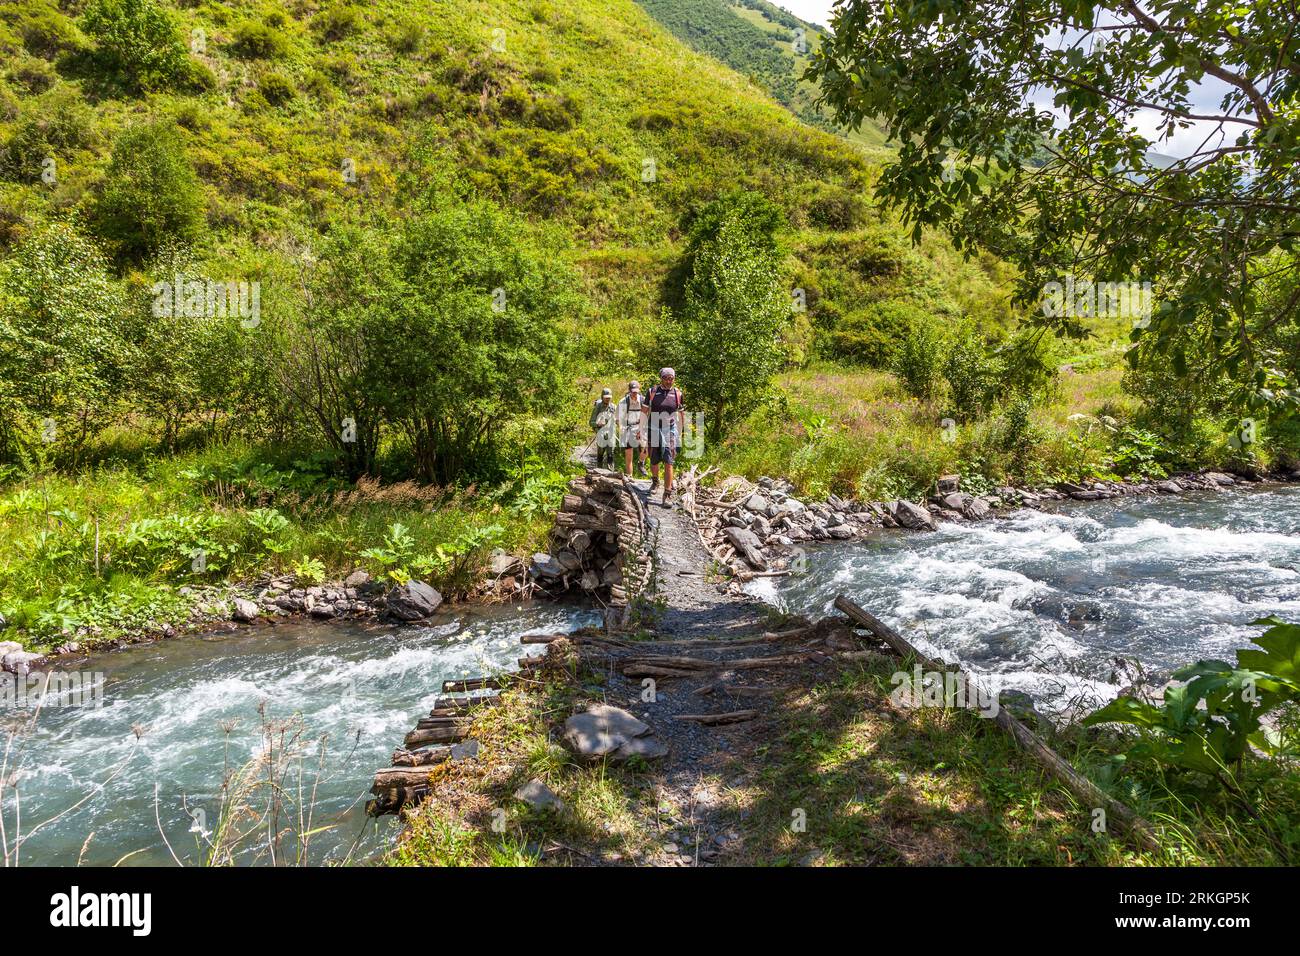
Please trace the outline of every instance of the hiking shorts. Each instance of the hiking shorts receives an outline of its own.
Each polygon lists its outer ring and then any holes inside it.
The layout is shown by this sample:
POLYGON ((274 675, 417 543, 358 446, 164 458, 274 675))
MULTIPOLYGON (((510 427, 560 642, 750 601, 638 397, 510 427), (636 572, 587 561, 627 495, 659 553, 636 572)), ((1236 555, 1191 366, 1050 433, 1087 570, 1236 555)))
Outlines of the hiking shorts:
POLYGON ((620 439, 621 448, 630 449, 640 448, 641 443, 641 436, 639 430, 634 430, 629 428, 625 428, 622 433, 620 439))
POLYGON ((669 465, 674 464, 677 450, 675 442, 666 440, 658 442, 652 442, 649 451, 649 460, 652 465, 662 463, 669 465))

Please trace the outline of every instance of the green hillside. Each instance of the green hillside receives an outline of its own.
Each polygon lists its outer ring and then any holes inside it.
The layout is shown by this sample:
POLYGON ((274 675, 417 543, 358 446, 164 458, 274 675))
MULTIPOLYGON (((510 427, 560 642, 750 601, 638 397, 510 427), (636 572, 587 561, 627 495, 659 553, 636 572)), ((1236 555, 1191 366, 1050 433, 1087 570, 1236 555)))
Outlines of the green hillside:
POLYGON ((885 133, 877 126, 870 123, 855 131, 837 129, 816 103, 818 93, 815 85, 802 79, 811 54, 817 52, 826 28, 807 22, 764 0, 638 0, 641 6, 675 35, 696 50, 709 54, 755 82, 807 124, 836 132, 867 150, 872 159, 887 160, 888 151, 884 149, 885 133))
MULTIPOLYGON (((211 269, 274 269, 289 241, 327 233, 337 221, 383 217, 430 183, 512 207, 552 234, 579 270, 586 294, 574 322, 644 322, 658 315, 660 287, 676 262, 678 242, 695 208, 737 187, 761 191, 781 207, 791 228, 787 243, 797 284, 808 289, 811 322, 826 334, 844 317, 861 323, 873 303, 899 296, 953 314, 973 303, 986 314, 994 309, 996 269, 965 266, 941 243, 914 253, 872 208, 866 194, 875 170, 841 139, 800 123, 749 81, 707 56, 691 54, 631 0, 554 4, 543 1, 459 4, 430 20, 413 0, 393 0, 367 5, 298 3, 286 9, 249 1, 170 6, 192 49, 190 76, 140 93, 125 89, 96 61, 75 16, 85 5, 28 0, 4 8, 0 38, 7 64, 0 92, 0 143, 6 144, 0 198, 0 244, 9 249, 40 222, 70 214, 91 225, 115 138, 124 130, 157 120, 174 129, 203 186, 204 223, 196 245, 211 269), (40 179, 45 157, 56 160, 57 182, 40 179), (343 181, 343 164, 355 170, 355 182, 343 181)), ((809 328, 801 354, 816 351, 809 328)))

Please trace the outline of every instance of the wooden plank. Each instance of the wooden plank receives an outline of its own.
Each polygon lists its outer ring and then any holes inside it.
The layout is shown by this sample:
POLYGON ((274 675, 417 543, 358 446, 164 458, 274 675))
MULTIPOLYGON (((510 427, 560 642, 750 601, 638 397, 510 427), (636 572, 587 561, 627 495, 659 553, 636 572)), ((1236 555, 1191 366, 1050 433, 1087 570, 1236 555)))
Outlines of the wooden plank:
MULTIPOLYGON (((1081 774, 1005 708, 999 707, 993 721, 1012 736, 1021 747, 1071 791, 1085 806, 1105 808, 1108 819, 1114 819, 1135 841, 1148 851, 1159 852, 1162 848, 1151 824, 1121 801, 1109 796, 1081 774)), ((961 673, 965 681, 972 681, 958 668, 927 657, 893 629, 844 595, 835 599, 834 606, 888 644, 902 657, 913 657, 928 670, 961 673)))

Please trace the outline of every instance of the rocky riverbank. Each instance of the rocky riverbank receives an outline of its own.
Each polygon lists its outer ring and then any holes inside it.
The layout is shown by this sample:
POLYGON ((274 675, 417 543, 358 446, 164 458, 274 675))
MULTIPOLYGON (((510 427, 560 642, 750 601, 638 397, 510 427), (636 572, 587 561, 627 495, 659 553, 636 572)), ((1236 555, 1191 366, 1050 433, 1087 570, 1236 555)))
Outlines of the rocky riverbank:
MULTIPOLYGON (((365 620, 385 621, 396 624, 422 622, 444 605, 444 597, 433 585, 413 580, 401 585, 389 585, 373 580, 365 570, 355 570, 343 580, 315 585, 303 584, 291 575, 269 576, 248 584, 182 586, 177 593, 192 602, 187 620, 120 635, 107 635, 93 626, 80 628, 64 642, 46 653, 30 651, 16 641, 0 641, 0 669, 23 676, 41 668, 51 659, 116 649, 166 639, 182 634, 307 618, 320 621, 365 620)), ((508 554, 494 553, 490 562, 490 574, 471 599, 488 602, 527 589, 522 562, 508 554)))
POLYGON ((795 496, 793 486, 784 479, 761 477, 756 484, 734 476, 719 484, 709 496, 701 495, 696 516, 702 540, 718 560, 741 579, 758 574, 784 574, 799 557, 801 544, 851 540, 885 527, 924 531, 936 530, 940 522, 971 522, 987 520, 1014 509, 1043 507, 1068 500, 1097 501, 1142 495, 1178 495, 1196 491, 1212 491, 1270 481, 1300 481, 1300 470, 1278 475, 1236 474, 1208 470, 1159 480, 1067 482, 1044 488, 999 487, 981 495, 962 490, 958 475, 941 476, 923 503, 902 499, 883 502, 847 501, 831 494, 825 501, 805 502, 795 496))

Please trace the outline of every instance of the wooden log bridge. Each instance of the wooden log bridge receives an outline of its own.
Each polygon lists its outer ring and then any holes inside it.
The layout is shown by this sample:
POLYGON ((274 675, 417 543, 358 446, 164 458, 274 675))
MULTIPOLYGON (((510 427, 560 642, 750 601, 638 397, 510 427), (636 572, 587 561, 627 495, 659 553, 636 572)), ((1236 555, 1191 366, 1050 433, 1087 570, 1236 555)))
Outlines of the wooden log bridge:
MULTIPOLYGON (((438 697, 428 715, 420 718, 390 759, 390 766, 375 773, 371 790, 373 797, 366 805, 366 812, 373 817, 397 813, 426 799, 430 791, 430 777, 439 765, 459 758, 456 745, 466 742, 474 715, 501 702, 496 691, 534 679, 542 660, 541 656, 529 656, 518 659, 519 672, 443 681, 443 696, 438 697)), ((525 644, 548 644, 566 635, 525 635, 520 641, 525 644)))
MULTIPOLYGON (((998 707, 993 721, 1011 736, 1018 745, 1066 787, 1086 807, 1104 809, 1108 820, 1115 820, 1135 843, 1147 851, 1160 852, 1162 847, 1151 824, 1125 804, 1105 793, 1085 777, 1005 708, 998 707)), ((887 644, 902 657, 915 659, 927 670, 939 672, 954 672, 969 684, 974 683, 959 668, 927 657, 893 629, 844 595, 839 595, 833 605, 887 644)))

